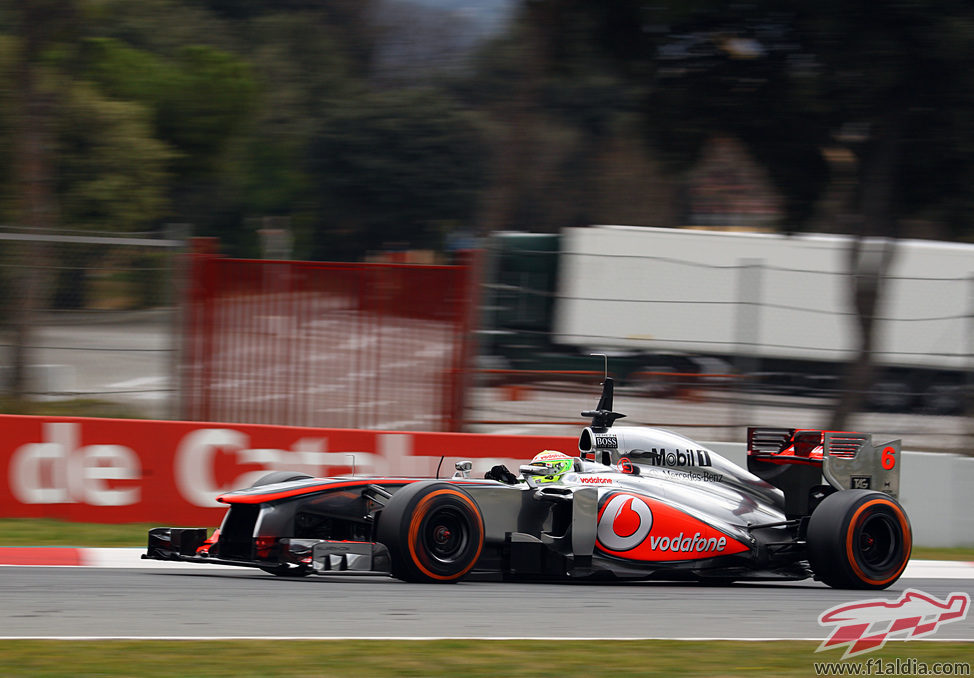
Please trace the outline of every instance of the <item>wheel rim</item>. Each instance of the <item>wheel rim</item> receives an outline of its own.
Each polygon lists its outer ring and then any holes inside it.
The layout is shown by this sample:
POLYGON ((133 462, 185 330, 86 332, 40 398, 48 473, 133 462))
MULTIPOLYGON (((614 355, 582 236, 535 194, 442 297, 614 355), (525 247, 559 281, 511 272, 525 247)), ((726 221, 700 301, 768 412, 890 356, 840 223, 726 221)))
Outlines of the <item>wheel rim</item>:
POLYGON ((429 514, 421 533, 421 542, 424 550, 436 561, 443 564, 451 564, 457 562, 465 552, 470 539, 470 527, 465 515, 455 507, 440 507, 429 514))
POLYGON ((897 530, 897 525, 892 517, 879 513, 873 513, 865 517, 858 530, 858 551, 862 565, 876 572, 882 572, 897 564, 900 547, 900 541, 897 530))

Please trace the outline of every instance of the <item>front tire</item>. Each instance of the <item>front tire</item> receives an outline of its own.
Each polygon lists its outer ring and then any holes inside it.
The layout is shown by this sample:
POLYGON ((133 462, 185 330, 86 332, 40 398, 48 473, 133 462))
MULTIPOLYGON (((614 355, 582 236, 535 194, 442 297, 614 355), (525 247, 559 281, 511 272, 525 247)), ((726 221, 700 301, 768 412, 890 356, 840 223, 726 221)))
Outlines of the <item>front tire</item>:
POLYGON ((379 517, 377 529, 377 540, 389 549, 393 576, 406 581, 448 583, 457 582, 471 571, 479 558, 484 542, 484 524, 481 512, 475 501, 463 490, 452 484, 432 481, 410 484, 397 491, 383 509, 379 517))
POLYGON ((900 505, 888 495, 866 490, 843 490, 827 496, 813 512, 809 521, 806 541, 809 564, 817 578, 834 588, 862 589, 885 589, 901 576, 909 560, 912 546, 912 531, 908 518, 900 505))

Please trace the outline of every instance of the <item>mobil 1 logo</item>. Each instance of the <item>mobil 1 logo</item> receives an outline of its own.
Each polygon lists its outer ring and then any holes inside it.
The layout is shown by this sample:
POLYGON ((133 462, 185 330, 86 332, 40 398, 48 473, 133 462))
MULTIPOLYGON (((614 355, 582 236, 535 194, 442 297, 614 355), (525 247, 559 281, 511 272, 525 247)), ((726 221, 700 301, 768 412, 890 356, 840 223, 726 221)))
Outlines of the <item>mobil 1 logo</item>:
POLYGON ((633 451, 638 454, 643 462, 653 466, 664 467, 710 467, 712 463, 710 453, 706 450, 699 449, 695 450, 665 449, 652 448, 648 451, 633 451))

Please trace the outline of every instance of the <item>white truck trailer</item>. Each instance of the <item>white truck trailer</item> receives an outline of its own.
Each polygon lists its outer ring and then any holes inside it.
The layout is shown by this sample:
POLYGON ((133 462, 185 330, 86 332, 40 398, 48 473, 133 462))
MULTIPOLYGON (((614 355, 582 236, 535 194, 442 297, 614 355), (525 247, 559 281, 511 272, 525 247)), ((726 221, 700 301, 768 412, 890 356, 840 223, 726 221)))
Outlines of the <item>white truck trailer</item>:
MULTIPOLYGON (((558 284, 551 337, 556 344, 597 349, 721 356, 763 372, 789 371, 807 375, 840 373, 842 364, 854 358, 857 342, 848 259, 851 237, 834 235, 790 235, 621 226, 596 226, 563 230, 560 245, 558 284)), ((876 315, 874 362, 881 368, 876 402, 894 409, 920 407, 936 411, 960 409, 972 366, 974 298, 974 245, 933 241, 903 240, 896 242, 894 258, 885 279, 876 315)), ((874 254, 883 244, 869 241, 864 246, 874 254)))

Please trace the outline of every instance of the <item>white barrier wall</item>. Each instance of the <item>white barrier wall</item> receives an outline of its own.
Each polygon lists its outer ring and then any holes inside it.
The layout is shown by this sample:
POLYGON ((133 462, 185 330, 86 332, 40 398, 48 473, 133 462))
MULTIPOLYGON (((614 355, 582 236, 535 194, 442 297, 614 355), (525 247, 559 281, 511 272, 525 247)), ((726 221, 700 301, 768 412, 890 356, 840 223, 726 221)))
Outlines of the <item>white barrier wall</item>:
MULTIPOLYGON (((904 451, 902 457, 900 500, 911 522, 915 545, 929 547, 947 547, 974 546, 974 458, 951 454, 904 451)), ((746 445, 742 443, 714 443, 703 443, 736 464, 746 468, 746 445)))

